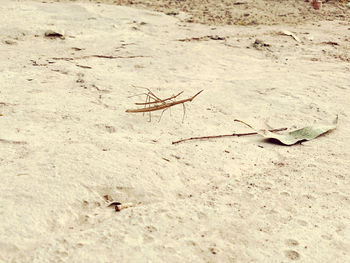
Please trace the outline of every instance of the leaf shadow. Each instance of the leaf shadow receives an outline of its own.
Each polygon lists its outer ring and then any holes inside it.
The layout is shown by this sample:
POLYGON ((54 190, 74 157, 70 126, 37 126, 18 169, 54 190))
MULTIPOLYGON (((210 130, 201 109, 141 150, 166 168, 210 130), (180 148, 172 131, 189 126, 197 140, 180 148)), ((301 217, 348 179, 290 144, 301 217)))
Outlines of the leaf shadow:
POLYGON ((303 140, 299 141, 294 144, 288 145, 283 143, 277 139, 273 138, 266 138, 262 140, 267 143, 276 145, 289 147, 295 145, 302 145, 303 141, 304 142, 308 140, 303 140))

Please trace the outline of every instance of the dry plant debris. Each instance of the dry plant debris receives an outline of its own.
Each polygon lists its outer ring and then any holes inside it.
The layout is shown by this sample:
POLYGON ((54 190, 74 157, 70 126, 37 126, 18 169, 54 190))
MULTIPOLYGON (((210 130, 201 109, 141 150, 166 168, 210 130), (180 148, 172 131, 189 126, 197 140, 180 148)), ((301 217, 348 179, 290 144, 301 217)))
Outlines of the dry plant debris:
POLYGON ((296 36, 296 35, 291 32, 287 30, 283 30, 279 32, 279 34, 289 36, 291 36, 295 41, 300 42, 302 41, 296 36))
POLYGON ((150 57, 148 56, 139 55, 125 56, 115 56, 101 55, 97 55, 93 54, 95 55, 89 55, 77 57, 54 57, 50 59, 57 60, 64 60, 68 61, 75 60, 91 58, 99 58, 114 59, 118 59, 137 58, 150 57))
POLYGON ((15 144, 27 144, 27 142, 25 141, 17 141, 13 140, 1 139, 0 137, 0 142, 4 143, 15 144))
MULTIPOLYGON (((172 142, 172 144, 178 144, 178 143, 187 141, 192 140, 196 140, 209 139, 227 137, 232 137, 236 136, 238 137, 243 136, 256 135, 259 133, 257 132, 252 132, 248 133, 236 133, 220 135, 206 136, 197 137, 193 137, 172 142)), ((275 132, 287 130, 287 128, 281 128, 279 129, 272 129, 268 131, 272 133, 275 132)))
POLYGON ((121 204, 123 203, 113 201, 113 202, 110 203, 106 206, 109 207, 114 207, 114 208, 116 212, 120 212, 122 210, 128 208, 133 207, 136 205, 133 203, 127 203, 121 204))
POLYGON ((291 145, 295 144, 299 142, 311 140, 330 131, 335 129, 337 125, 338 119, 338 115, 333 122, 332 124, 328 125, 315 125, 306 127, 296 130, 290 132, 286 134, 276 134, 266 130, 262 130, 258 131, 258 134, 263 136, 268 139, 273 139, 277 140, 283 144, 286 145, 291 145))
POLYGON ((255 130, 255 132, 245 133, 236 133, 223 135, 205 136, 197 137, 193 137, 172 142, 172 144, 176 144, 187 141, 192 140, 208 139, 235 136, 239 137, 241 136, 256 135, 260 135, 268 139, 272 139, 276 140, 281 143, 288 146, 293 145, 299 142, 311 140, 330 131, 335 129, 338 121, 338 115, 331 125, 318 125, 310 126, 295 130, 285 134, 279 134, 275 132, 287 130, 287 128, 274 129, 268 130, 263 129, 259 130, 254 129, 251 125, 248 124, 243 121, 235 119, 234 121, 243 123, 250 128, 255 130))
POLYGON ((57 31, 51 30, 47 30, 44 34, 45 37, 48 38, 54 39, 56 38, 65 39, 64 32, 65 31, 57 31))
POLYGON ((183 91, 182 91, 176 95, 174 95, 164 99, 162 99, 155 95, 150 89, 146 88, 145 88, 148 92, 149 93, 144 93, 146 96, 146 101, 144 102, 135 103, 136 105, 140 105, 144 106, 143 108, 135 109, 127 109, 126 112, 133 113, 144 113, 149 112, 149 113, 154 111, 163 110, 162 114, 167 109, 173 106, 181 104, 183 105, 184 113, 183 118, 184 120, 185 114, 185 104, 186 102, 190 102, 202 92, 203 90, 200 91, 196 93, 196 94, 189 98, 180 100, 173 100, 175 99, 183 93, 183 91))
POLYGON ((196 41, 200 41, 217 40, 225 40, 229 37, 223 37, 215 35, 209 35, 205 36, 199 37, 194 37, 182 39, 178 39, 177 41, 184 42, 196 41))

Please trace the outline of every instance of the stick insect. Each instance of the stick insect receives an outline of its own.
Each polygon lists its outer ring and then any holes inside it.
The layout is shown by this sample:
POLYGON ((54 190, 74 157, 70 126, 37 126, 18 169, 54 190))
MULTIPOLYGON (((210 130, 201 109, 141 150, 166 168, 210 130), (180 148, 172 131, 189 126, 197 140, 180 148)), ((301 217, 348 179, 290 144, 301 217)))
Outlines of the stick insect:
POLYGON ((199 91, 198 93, 191 97, 186 99, 178 100, 174 100, 183 93, 183 91, 177 94, 172 96, 165 99, 161 99, 154 94, 150 89, 146 88, 145 88, 148 92, 149 93, 144 93, 146 96, 146 101, 143 103, 134 103, 137 105, 143 105, 144 107, 145 108, 133 109, 127 109, 126 112, 133 113, 137 113, 141 112, 144 113, 148 112, 150 115, 150 120, 148 121, 151 121, 151 112, 154 111, 163 110, 160 117, 159 122, 164 112, 164 111, 175 105, 182 104, 183 106, 183 110, 184 112, 182 121, 184 121, 186 109, 185 106, 185 102, 190 102, 204 90, 199 91))

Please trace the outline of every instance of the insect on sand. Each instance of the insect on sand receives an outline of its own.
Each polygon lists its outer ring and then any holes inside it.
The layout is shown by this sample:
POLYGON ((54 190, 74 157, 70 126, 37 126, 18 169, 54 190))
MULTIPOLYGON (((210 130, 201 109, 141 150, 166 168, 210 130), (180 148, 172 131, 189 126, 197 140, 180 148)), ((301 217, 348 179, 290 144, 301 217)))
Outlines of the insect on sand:
POLYGON ((151 121, 151 112, 155 111, 162 110, 161 117, 160 115, 159 122, 164 112, 164 111, 172 107, 173 106, 181 104, 183 105, 183 116, 182 121, 184 121, 186 111, 185 104, 186 102, 190 102, 202 92, 203 90, 200 91, 193 96, 189 98, 180 100, 176 100, 177 97, 181 95, 183 91, 177 94, 164 99, 162 99, 155 95, 151 90, 147 88, 134 86, 134 87, 138 88, 142 88, 148 91, 147 93, 138 94, 133 96, 130 97, 132 97, 140 95, 146 95, 146 101, 144 102, 135 103, 135 104, 140 106, 144 106, 143 108, 135 109, 127 109, 126 112, 133 113, 138 113, 142 112, 143 114, 148 112, 149 114, 149 121, 151 121))

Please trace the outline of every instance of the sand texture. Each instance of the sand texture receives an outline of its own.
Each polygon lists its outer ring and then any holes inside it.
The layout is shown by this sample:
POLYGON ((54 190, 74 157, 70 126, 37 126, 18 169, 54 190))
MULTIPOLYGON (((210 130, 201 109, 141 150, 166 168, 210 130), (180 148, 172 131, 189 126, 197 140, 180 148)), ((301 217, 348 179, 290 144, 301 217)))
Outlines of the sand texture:
MULTIPOLYGON (((327 20, 340 20, 350 22, 349 9, 344 5, 349 0, 324 0, 323 7, 316 11, 310 4, 311 0, 215 0, 81 0, 79 1, 87 2, 113 4, 129 6, 157 11, 176 16, 181 12, 185 12, 189 15, 183 21, 214 25, 261 25, 292 24, 303 24, 307 22, 327 20)), ((45 2, 70 2, 73 0, 45 0, 45 2)))
POLYGON ((2 0, 0 7, 1 24, 0 29, 0 148, 0 262, 272 262, 350 262, 350 46, 349 42, 350 24, 344 17, 327 21, 320 18, 290 24, 282 22, 248 26, 227 25, 217 26, 184 22, 192 14, 180 12, 176 17, 151 10, 106 4, 71 2, 48 3, 2 0), (251 132, 249 128, 233 119, 240 119, 257 128, 299 128, 315 124, 330 124, 338 114, 339 119, 337 129, 316 139, 292 146, 274 144, 258 136, 232 137, 186 142, 173 145, 173 141, 188 137, 251 132), (192 102, 186 103, 185 119, 182 104, 163 112, 153 112, 149 121, 149 114, 124 112, 139 107, 133 103, 145 101, 144 89, 137 86, 147 87, 162 99, 184 91, 178 99, 185 99, 204 89, 192 102), (44 36, 48 29, 63 35, 50 38, 44 36), (107 205, 112 201, 121 203, 119 212, 107 205))

